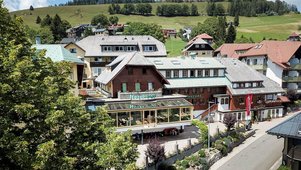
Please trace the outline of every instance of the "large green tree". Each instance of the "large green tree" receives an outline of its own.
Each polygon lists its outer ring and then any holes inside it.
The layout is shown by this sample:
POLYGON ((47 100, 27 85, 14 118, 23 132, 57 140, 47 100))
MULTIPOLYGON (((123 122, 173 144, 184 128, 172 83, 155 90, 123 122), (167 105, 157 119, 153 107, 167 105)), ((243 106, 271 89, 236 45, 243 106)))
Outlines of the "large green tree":
POLYGON ((218 34, 219 28, 218 24, 219 22, 217 18, 215 17, 210 17, 212 18, 207 18, 203 23, 199 23, 195 26, 192 29, 191 38, 192 38, 198 35, 203 33, 207 33, 208 34, 214 38, 214 41, 218 41, 219 39, 218 34))
POLYGON ((129 133, 123 134, 116 134, 113 129, 111 120, 106 112, 105 108, 101 108, 93 112, 87 112, 81 99, 70 94, 70 88, 75 85, 68 79, 71 67, 69 63, 63 62, 53 62, 48 58, 44 57, 44 51, 38 52, 31 48, 31 43, 22 22, 19 18, 11 18, 7 9, 3 7, 2 0, 0 0, 0 68, 0 153, 0 169, 98 169, 126 167, 134 162, 137 156, 136 145, 131 142, 131 137, 129 133), (103 160, 104 154, 108 154, 108 152, 99 152, 110 150, 111 157, 118 161, 103 160))
POLYGON ((156 24, 147 24, 140 22, 131 22, 126 25, 129 25, 125 28, 124 33, 126 35, 150 35, 162 42, 165 42, 164 36, 162 30, 161 32, 162 27, 156 24))
POLYGON ((109 21, 106 15, 102 14, 101 14, 94 16, 91 21, 91 24, 94 25, 100 25, 100 27, 107 27, 109 25, 109 21))
POLYGON ((226 43, 234 43, 236 39, 236 30, 233 24, 231 23, 233 22, 231 22, 228 28, 227 33, 226 39, 226 43))

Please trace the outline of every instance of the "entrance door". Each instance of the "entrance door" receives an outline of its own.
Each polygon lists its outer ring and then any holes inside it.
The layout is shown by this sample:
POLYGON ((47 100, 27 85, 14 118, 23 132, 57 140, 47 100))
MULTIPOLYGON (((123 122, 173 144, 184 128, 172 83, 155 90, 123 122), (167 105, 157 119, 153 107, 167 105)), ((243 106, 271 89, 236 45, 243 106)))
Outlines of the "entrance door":
POLYGON ((151 110, 152 111, 144 111, 144 124, 148 124, 155 123, 155 111, 151 110))

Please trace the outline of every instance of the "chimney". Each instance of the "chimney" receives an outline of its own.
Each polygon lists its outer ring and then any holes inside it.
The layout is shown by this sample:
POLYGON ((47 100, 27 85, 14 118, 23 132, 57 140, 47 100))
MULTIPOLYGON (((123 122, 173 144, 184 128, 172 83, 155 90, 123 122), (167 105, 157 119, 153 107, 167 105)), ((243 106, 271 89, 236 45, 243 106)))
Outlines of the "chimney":
POLYGON ((41 44, 41 38, 38 34, 35 38, 36 44, 38 44, 36 45, 41 44))

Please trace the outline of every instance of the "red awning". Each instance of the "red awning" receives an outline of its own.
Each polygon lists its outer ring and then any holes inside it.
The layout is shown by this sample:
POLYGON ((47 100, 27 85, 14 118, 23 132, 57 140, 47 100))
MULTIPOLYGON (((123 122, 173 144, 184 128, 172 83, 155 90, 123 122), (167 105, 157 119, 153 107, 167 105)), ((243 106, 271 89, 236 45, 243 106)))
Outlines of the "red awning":
POLYGON ((286 96, 280 96, 278 97, 283 103, 290 102, 289 98, 286 96))

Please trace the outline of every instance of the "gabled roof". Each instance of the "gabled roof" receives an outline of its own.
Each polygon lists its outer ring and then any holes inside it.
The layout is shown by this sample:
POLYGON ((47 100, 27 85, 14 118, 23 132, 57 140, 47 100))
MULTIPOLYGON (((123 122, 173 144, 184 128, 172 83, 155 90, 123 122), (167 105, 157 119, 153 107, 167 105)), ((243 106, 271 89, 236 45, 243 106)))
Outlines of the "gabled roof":
POLYGON ((207 40, 205 39, 214 40, 212 39, 214 38, 209 35, 205 33, 201 34, 200 34, 195 37, 188 42, 187 45, 188 46, 194 42, 195 40, 200 39, 207 40))
POLYGON ((166 48, 165 47, 163 43, 151 36, 142 35, 138 35, 132 36, 134 35, 118 36, 96 35, 92 36, 89 36, 75 43, 79 46, 85 50, 86 52, 85 56, 95 56, 99 57, 104 56, 118 56, 122 54, 129 53, 131 52, 122 51, 106 52, 102 51, 101 46, 106 45, 137 45, 144 56, 167 56, 166 48), (151 52, 143 52, 143 45, 156 45, 157 49, 157 51, 151 52))
POLYGON ((78 58, 77 58, 75 54, 71 53, 61 45, 59 44, 37 44, 32 46, 32 47, 37 49, 38 50, 46 50, 46 52, 45 56, 51 58, 52 61, 57 62, 62 61, 66 61, 78 64, 84 64, 84 62, 78 58))
POLYGON ((230 58, 239 58, 240 55, 242 55, 237 52, 240 51, 246 51, 250 49, 256 45, 255 43, 244 43, 242 44, 225 44, 221 45, 218 49, 215 50, 215 53, 221 53, 221 56, 226 56, 230 58))
POLYGON ((65 45, 64 44, 64 48, 65 48, 70 45, 73 44, 74 45, 85 52, 86 51, 75 43, 73 42, 71 42, 69 43, 65 45))
MULTIPOLYGON (((107 84, 114 78, 123 70, 125 66, 129 65, 134 66, 153 66, 155 65, 151 62, 139 52, 132 52, 130 53, 124 54, 119 56, 110 64, 107 66, 112 66, 116 64, 119 64, 112 70, 106 70, 97 77, 95 81, 103 84, 107 84)), ((164 79, 167 84, 169 82, 157 71, 160 76, 164 79)))
POLYGON ((288 119, 279 124, 267 131, 268 134, 284 137, 294 138, 301 139, 301 113, 299 113, 297 114, 291 118, 288 119))
POLYGON ((284 91, 277 83, 258 72, 254 69, 250 67, 246 64, 242 62, 237 59, 229 58, 218 58, 216 59, 222 63, 225 67, 226 65, 226 76, 230 82, 230 87, 228 88, 232 95, 245 95, 250 93, 255 94, 260 94, 279 93, 283 93, 284 91), (264 87, 244 88, 237 88, 237 89, 232 87, 232 83, 236 83, 235 82, 239 83, 240 82, 262 82, 263 86, 264 87))
POLYGON ((287 63, 290 59, 296 52, 300 47, 301 46, 301 42, 295 41, 268 41, 266 40, 256 45, 245 53, 240 55, 240 57, 244 57, 261 56, 266 55, 271 60, 275 63, 281 66, 285 63, 287 63))
POLYGON ((288 37, 300 37, 300 35, 294 32, 288 37))
POLYGON ((194 45, 198 44, 199 45, 203 45, 201 44, 208 45, 211 49, 212 51, 213 49, 209 44, 209 43, 201 38, 197 38, 199 39, 195 39, 191 44, 188 44, 182 52, 187 51, 194 45))

